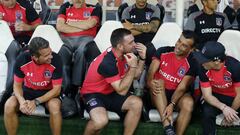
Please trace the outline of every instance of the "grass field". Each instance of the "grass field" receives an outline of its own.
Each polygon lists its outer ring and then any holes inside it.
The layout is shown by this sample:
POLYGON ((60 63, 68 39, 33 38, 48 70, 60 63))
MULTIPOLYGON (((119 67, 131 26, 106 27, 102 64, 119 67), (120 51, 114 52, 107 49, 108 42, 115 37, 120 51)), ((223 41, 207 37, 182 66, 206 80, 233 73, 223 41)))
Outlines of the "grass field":
MULTIPOLYGON (((48 118, 36 117, 31 117, 21 116, 20 119, 20 124, 19 128, 18 135, 51 135, 48 120, 48 118)), ((77 116, 74 117, 66 119, 63 120, 62 131, 62 135, 82 135, 87 121, 77 116)), ((135 133, 135 135, 163 135, 163 131, 161 123, 157 123, 141 122, 138 127, 135 133)), ((122 133, 123 127, 121 122, 117 121, 110 121, 107 127, 102 131, 102 135, 121 135, 122 133)), ((202 131, 201 129, 200 120, 197 116, 192 116, 194 117, 191 123, 186 132, 186 135, 201 135, 202 131)), ((217 131, 217 135, 240 135, 240 127, 223 128, 219 127, 218 127, 217 131)), ((6 132, 4 126, 3 120, 3 116, 0 116, 0 135, 6 135, 6 132)))

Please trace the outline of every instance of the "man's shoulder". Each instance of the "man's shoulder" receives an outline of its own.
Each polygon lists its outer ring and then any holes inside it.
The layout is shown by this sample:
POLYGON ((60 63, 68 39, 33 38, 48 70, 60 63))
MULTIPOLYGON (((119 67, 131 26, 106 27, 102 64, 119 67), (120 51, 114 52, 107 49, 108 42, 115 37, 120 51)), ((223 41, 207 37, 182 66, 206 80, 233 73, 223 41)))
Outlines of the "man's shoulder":
POLYGON ((24 52, 19 55, 18 56, 16 61, 18 61, 16 63, 24 65, 24 64, 29 62, 30 60, 31 62, 31 56, 29 51, 26 51, 24 52))
POLYGON ((148 2, 146 7, 149 9, 154 9, 152 10, 159 9, 156 5, 150 4, 148 2))
POLYGON ((165 47, 161 47, 157 49, 157 52, 160 53, 168 53, 173 52, 175 47, 171 46, 163 46, 165 47))
POLYGON ((53 62, 57 62, 62 60, 61 59, 60 55, 54 52, 52 52, 53 59, 52 60, 53 62))
POLYGON ((235 67, 240 67, 240 62, 236 59, 235 58, 230 56, 226 56, 225 63, 226 66, 228 67, 232 67, 237 68, 235 67))
POLYGON ((201 9, 200 11, 196 11, 196 12, 190 14, 189 17, 190 18, 194 19, 201 16, 202 14, 203 16, 203 11, 201 9))
POLYGON ((17 0, 17 3, 16 4, 22 7, 27 9, 32 8, 33 10, 33 7, 29 1, 25 0, 17 0))
POLYGON ((118 61, 116 61, 116 57, 114 55, 112 51, 110 51, 106 52, 106 53, 103 57, 102 62, 103 64, 107 64, 109 66, 113 66, 111 65, 113 64, 109 65, 109 63, 115 63, 118 61))
POLYGON ((74 6, 69 2, 66 2, 62 4, 60 8, 60 9, 63 8, 69 8, 74 6))
POLYGON ((222 18, 226 17, 226 14, 221 12, 215 12, 216 17, 224 17, 222 18))

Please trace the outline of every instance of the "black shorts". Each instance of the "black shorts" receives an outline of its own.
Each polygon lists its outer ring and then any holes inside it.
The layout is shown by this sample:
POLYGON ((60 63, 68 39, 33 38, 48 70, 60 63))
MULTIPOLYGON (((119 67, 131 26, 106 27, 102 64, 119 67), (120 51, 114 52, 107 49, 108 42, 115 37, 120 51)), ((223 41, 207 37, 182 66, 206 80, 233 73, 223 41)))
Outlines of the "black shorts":
POLYGON ((93 109, 97 107, 103 107, 107 110, 110 111, 115 112, 119 115, 122 120, 125 115, 125 113, 122 109, 123 104, 126 100, 131 94, 129 92, 128 94, 124 96, 120 95, 115 92, 113 92, 111 93, 106 95, 98 93, 87 94, 83 95, 83 99, 86 109, 88 113, 93 109))
POLYGON ((176 90, 171 90, 165 89, 165 92, 168 104, 172 101, 171 100, 172 96, 175 91, 176 90))
POLYGON ((29 88, 24 87, 23 90, 23 96, 25 99, 26 100, 32 100, 42 96, 48 92, 50 91, 48 90, 33 90, 29 88))
MULTIPOLYGON (((48 92, 50 91, 48 90, 35 90, 25 87, 23 87, 23 96, 25 100, 32 100, 42 96, 48 92)), ((43 103, 39 104, 45 107, 45 113, 48 114, 49 114, 48 108, 47 108, 45 103, 43 103)), ((14 92, 12 95, 13 96, 15 96, 14 92)))

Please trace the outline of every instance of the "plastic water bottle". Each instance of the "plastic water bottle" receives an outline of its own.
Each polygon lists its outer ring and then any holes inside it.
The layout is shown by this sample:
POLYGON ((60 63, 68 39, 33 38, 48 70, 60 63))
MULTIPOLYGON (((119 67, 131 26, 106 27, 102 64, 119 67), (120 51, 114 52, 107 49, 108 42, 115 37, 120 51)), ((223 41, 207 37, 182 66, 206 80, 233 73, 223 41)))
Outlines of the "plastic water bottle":
MULTIPOLYGON (((16 11, 15 14, 16 19, 15 22, 15 26, 17 25, 18 24, 22 22, 22 15, 21 11, 16 11)), ((16 28, 16 26, 15 28, 15 32, 17 33, 18 32, 16 28)))

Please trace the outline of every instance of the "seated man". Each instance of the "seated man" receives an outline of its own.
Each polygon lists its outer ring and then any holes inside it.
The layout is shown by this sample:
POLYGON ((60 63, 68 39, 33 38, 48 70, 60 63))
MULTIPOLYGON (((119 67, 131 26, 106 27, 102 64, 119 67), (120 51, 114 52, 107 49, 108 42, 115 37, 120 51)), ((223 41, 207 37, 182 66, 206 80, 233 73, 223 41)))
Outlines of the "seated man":
POLYGON ((20 110, 23 114, 30 115, 33 113, 38 105, 43 104, 48 110, 50 114, 50 125, 53 135, 61 135, 61 128, 62 118, 60 109, 61 107, 61 102, 59 98, 58 98, 61 90, 62 78, 62 65, 60 56, 53 52, 49 46, 49 42, 44 39, 40 37, 36 37, 31 40, 29 47, 29 51, 22 54, 17 58, 15 67, 14 68, 14 83, 13 88, 14 92, 12 96, 7 100, 5 104, 4 115, 4 121, 6 130, 9 135, 16 135, 18 126, 18 119, 17 112, 20 110))
POLYGON ((225 14, 218 12, 215 11, 217 7, 218 3, 218 1, 216 0, 201 0, 203 5, 203 10, 191 14, 188 19, 184 27, 184 30, 189 30, 193 31, 197 34, 198 38, 198 42, 196 48, 200 50, 201 50, 205 42, 210 41, 217 41, 221 33, 226 29, 227 29, 231 28, 231 24, 230 24, 228 19, 225 14))
POLYGON ((236 58, 230 57, 225 55, 225 49, 223 45, 218 42, 212 41, 206 43, 203 48, 201 52, 194 52, 194 56, 200 65, 201 63, 199 70, 199 74, 201 89, 205 103, 204 101, 203 106, 203 135, 216 135, 216 116, 222 112, 224 116, 222 123, 223 126, 229 126, 233 125, 233 122, 239 120, 239 115, 240 111, 239 106, 240 108, 240 75, 239 77, 240 71, 240 62, 235 59, 236 58))
POLYGON ((28 43, 32 35, 32 33, 37 26, 41 24, 41 21, 37 13, 33 7, 26 1, 21 1, 21 3, 16 2, 16 0, 0 0, 0 20, 4 20, 9 23, 8 24, 10 28, 15 39, 23 46, 28 43))
POLYGON ((139 78, 144 67, 144 60, 146 56, 146 48, 143 44, 134 42, 134 38, 130 31, 124 28, 120 28, 113 31, 111 36, 111 40, 112 48, 109 48, 96 58, 91 64, 88 70, 83 86, 80 90, 84 102, 87 110, 90 115, 90 119, 86 126, 85 130, 84 135, 88 135, 99 134, 101 129, 108 123, 107 109, 108 110, 118 113, 122 120, 125 115, 124 124, 124 135, 133 135, 139 121, 141 114, 142 107, 142 103, 141 99, 129 93, 129 90, 134 78, 139 78), (137 51, 141 58, 139 61, 134 54, 133 51, 137 51))
POLYGON ((93 39, 96 35, 97 31, 97 27, 99 24, 100 8, 98 7, 87 7, 85 3, 85 0, 73 0, 73 5, 68 2, 67 2, 60 7, 59 15, 58 16, 56 28, 61 33, 61 37, 65 44, 69 46, 74 54, 74 62, 72 72, 72 83, 77 86, 81 86, 83 81, 82 74, 85 74, 86 67, 85 60, 84 52, 85 46, 88 42, 92 41, 93 39))
POLYGON ((192 57, 191 53, 194 48, 195 37, 194 32, 188 31, 183 31, 182 34, 175 45, 175 47, 162 47, 158 49, 154 57, 149 69, 148 74, 147 83, 150 89, 152 100, 157 109, 160 114, 165 132, 166 135, 176 135, 172 125, 173 119, 172 117, 174 108, 180 109, 180 112, 176 122, 176 133, 179 135, 183 135, 185 130, 187 127, 190 120, 194 102, 192 97, 188 91, 190 85, 194 79, 196 70, 195 66, 195 62, 192 57))
POLYGON ((124 28, 125 28, 131 31, 134 36, 135 40, 135 42, 139 42, 145 45, 146 45, 147 49, 146 66, 148 67, 151 62, 152 53, 153 54, 154 54, 156 50, 154 46, 147 43, 150 43, 155 35, 160 25, 160 10, 158 7, 147 3, 147 0, 136 0, 136 3, 133 5, 124 9, 123 13, 122 14, 122 21, 124 28))
MULTIPOLYGON (((219 12, 225 13, 230 23, 232 24, 235 18, 236 14, 233 8, 229 6, 229 5, 228 1, 224 0, 217 0, 218 2, 218 6, 216 10, 219 12)), ((201 0, 194 0, 194 3, 196 4, 194 4, 188 8, 187 15, 187 16, 191 16, 189 15, 195 12, 197 12, 201 10, 202 10, 203 6, 201 2, 201 0)))
POLYGON ((158 7, 147 3, 147 0, 136 0, 136 2, 134 5, 130 6, 125 9, 124 10, 122 14, 122 20, 121 20, 125 28, 131 31, 134 36, 136 42, 139 42, 144 44, 145 45, 151 42, 157 31, 160 24, 160 10, 158 7))

